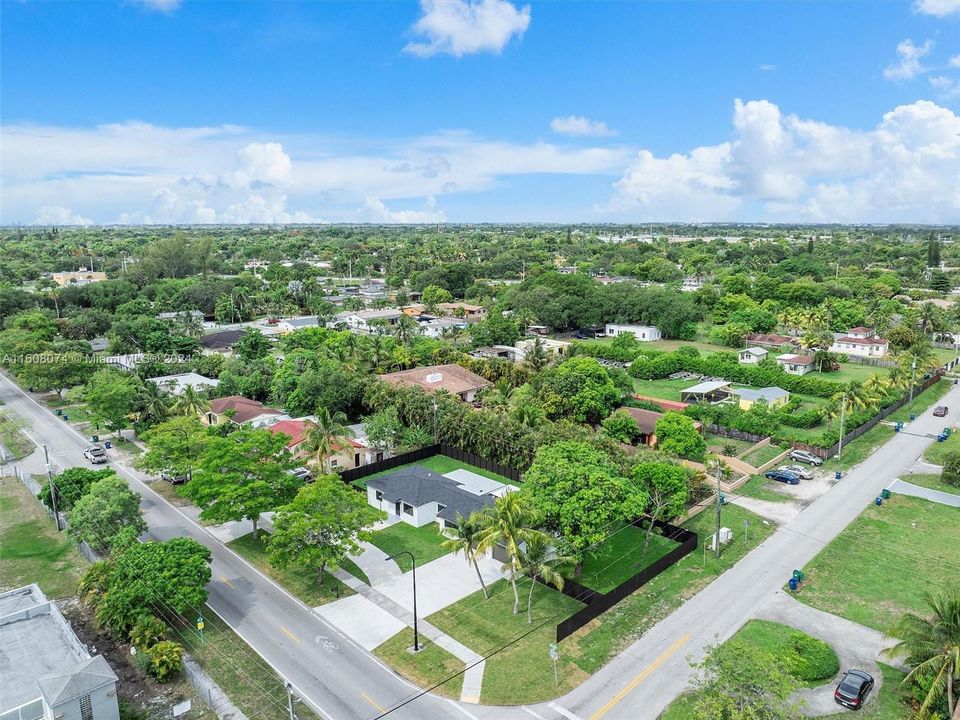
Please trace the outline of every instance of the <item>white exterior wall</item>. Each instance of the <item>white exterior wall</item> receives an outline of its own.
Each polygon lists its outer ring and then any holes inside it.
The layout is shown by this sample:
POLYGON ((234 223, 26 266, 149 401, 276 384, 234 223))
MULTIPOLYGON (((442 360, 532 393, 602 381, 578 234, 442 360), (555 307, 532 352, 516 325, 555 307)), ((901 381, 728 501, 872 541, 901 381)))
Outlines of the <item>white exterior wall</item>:
POLYGON ((419 507, 414 506, 412 515, 405 513, 402 506, 399 514, 396 513, 396 503, 385 500, 377 500, 375 489, 368 487, 367 492, 368 505, 387 513, 389 517, 398 518, 404 522, 415 527, 421 527, 437 520, 439 509, 437 502, 431 502, 419 507))
POLYGON ((758 364, 761 358, 749 353, 740 354, 739 361, 740 364, 758 364))
POLYGON ((651 326, 612 324, 607 323, 605 327, 605 335, 612 337, 625 333, 633 334, 639 341, 655 341, 661 339, 661 334, 658 328, 651 326))
POLYGON ((886 342, 868 345, 856 343, 842 342, 837 341, 830 348, 831 352, 862 357, 882 357, 887 353, 888 345, 886 342))
MULTIPOLYGON (((94 691, 90 695, 93 720, 119 720, 119 713, 115 682, 94 691)), ((52 717, 58 720, 81 720, 80 698, 77 698, 52 708, 52 717)))

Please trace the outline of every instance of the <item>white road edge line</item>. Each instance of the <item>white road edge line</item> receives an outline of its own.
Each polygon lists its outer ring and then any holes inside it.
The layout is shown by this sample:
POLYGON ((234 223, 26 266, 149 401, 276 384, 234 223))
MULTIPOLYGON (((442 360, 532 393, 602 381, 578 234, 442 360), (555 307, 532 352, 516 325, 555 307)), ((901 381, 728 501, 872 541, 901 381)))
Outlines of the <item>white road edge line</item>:
POLYGON ((549 707, 561 715, 569 720, 582 720, 579 716, 567 710, 554 702, 550 702, 547 707, 549 707))
POLYGON ((531 709, 526 706, 520 706, 520 710, 521 709, 538 720, 545 720, 545 718, 531 709))
POLYGON ((472 720, 479 720, 477 717, 468 711, 456 702, 448 698, 447 701, 450 705, 458 710, 472 720))

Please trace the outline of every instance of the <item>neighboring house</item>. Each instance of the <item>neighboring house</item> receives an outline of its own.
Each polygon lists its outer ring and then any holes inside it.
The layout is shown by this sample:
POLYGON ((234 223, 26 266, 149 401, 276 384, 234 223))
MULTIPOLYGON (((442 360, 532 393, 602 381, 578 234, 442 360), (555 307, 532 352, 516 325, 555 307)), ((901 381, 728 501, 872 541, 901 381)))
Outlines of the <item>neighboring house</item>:
POLYGON ((846 334, 838 334, 835 338, 834 342, 830 349, 832 352, 864 357, 880 358, 887 354, 889 347, 886 340, 874 335, 874 329, 867 327, 855 327, 848 330, 846 334))
POLYGON ((577 266, 561 266, 557 268, 557 273, 564 275, 577 274, 577 266))
POLYGON ((423 336, 435 339, 440 337, 446 332, 455 329, 461 330, 467 328, 467 322, 461 319, 443 318, 435 318, 425 319, 429 316, 421 315, 418 330, 423 336))
POLYGON ((478 391, 490 385, 489 381, 467 369, 455 364, 419 367, 403 371, 385 374, 381 376, 382 380, 394 386, 416 386, 430 392, 443 390, 459 397, 466 402, 472 402, 478 391))
POLYGON ((116 687, 118 679, 103 655, 91 655, 54 603, 46 598, 37 585, 35 584, 0 594, 0 716, 5 720, 116 720, 120 718, 116 687))
POLYGON ((760 347, 749 347, 739 352, 739 364, 757 364, 768 357, 768 350, 760 347))
POLYGON ((458 515, 465 517, 493 505, 496 499, 515 489, 509 485, 460 469, 441 475, 421 465, 415 464, 402 467, 389 474, 368 478, 366 482, 368 504, 415 527, 420 527, 436 521, 442 530, 456 523, 458 515))
POLYGON ((106 356, 102 358, 103 364, 128 372, 135 372, 138 366, 145 358, 145 354, 141 353, 131 354, 106 356))
POLYGON ((549 327, 544 325, 530 325, 526 327, 527 334, 532 334, 544 336, 549 333, 549 327))
POLYGON ((160 390, 164 391, 168 394, 176 396, 182 395, 186 390, 187 387, 192 386, 196 391, 200 392, 214 388, 219 384, 218 380, 207 377, 194 372, 148 378, 149 382, 156 384, 160 390))
POLYGON ((731 383, 726 381, 705 381, 681 391, 681 402, 688 403, 708 402, 713 403, 723 401, 729 398, 731 394, 731 383))
POLYGON ((202 322, 205 316, 203 312, 199 310, 191 310, 187 311, 165 312, 157 314, 157 319, 165 321, 177 321, 188 317, 194 320, 202 322))
MULTIPOLYGON (((664 415, 661 413, 641 408, 626 407, 621 408, 635 420, 640 432, 640 437, 637 443, 651 447, 655 447, 657 443, 657 438, 655 434, 656 423, 664 415)), ((694 421, 694 425, 698 432, 702 432, 702 424, 698 421, 694 421)))
POLYGON ((704 283, 701 277, 689 276, 685 277, 679 289, 683 292, 694 292, 702 288, 704 283))
POLYGON ((238 425, 248 425, 252 427, 267 427, 273 425, 282 420, 291 418, 280 410, 267 407, 261 403, 241 396, 228 396, 210 401, 208 410, 202 414, 202 420, 208 425, 215 425, 231 422, 238 425))
MULTIPOLYGON (((333 443, 334 452, 325 459, 326 466, 323 471, 335 471, 357 467, 368 464, 369 460, 366 446, 354 438, 349 438, 346 443, 333 443)), ((312 418, 307 417, 296 419, 285 419, 275 423, 266 428, 271 433, 284 433, 292 439, 286 445, 296 457, 308 460, 316 456, 302 446, 310 429, 312 418)))
POLYGON ((745 388, 741 388, 731 391, 731 395, 738 403, 739 407, 743 410, 748 410, 757 402, 762 401, 766 403, 769 408, 774 409, 782 407, 789 402, 790 394, 788 391, 778 387, 767 387, 762 389, 745 388))
POLYGON ((78 271, 56 272, 50 274, 50 278, 59 286, 76 285, 84 285, 97 282, 105 281, 107 278, 105 272, 89 271, 85 267, 81 267, 78 271))
POLYGON ((98 337, 88 340, 92 352, 95 353, 105 352, 109 346, 109 338, 98 337))
POLYGON ((275 327, 280 334, 286 334, 309 327, 316 327, 320 325, 318 316, 302 316, 283 319, 278 322, 275 327))
POLYGON ((224 331, 216 332, 204 336, 199 339, 203 354, 211 354, 218 353, 226 355, 232 354, 234 346, 244 334, 244 330, 228 330, 224 331))
MULTIPOLYGON (((568 341, 556 340, 548 338, 540 338, 540 343, 546 352, 547 356, 552 358, 558 356, 567 348, 572 347, 572 343, 568 341)), ((536 343, 536 339, 519 340, 514 344, 517 351, 517 361, 523 360, 536 343)))
POLYGON ((342 312, 333 317, 331 324, 331 328, 342 323, 352 332, 366 334, 370 334, 382 332, 386 329, 395 326, 403 314, 397 307, 379 310, 366 310, 342 312))
POLYGON ((517 355, 517 350, 514 346, 499 345, 478 347, 469 354, 473 357, 484 359, 504 359, 514 361, 517 355))
POLYGON ((609 337, 614 337, 626 333, 633 334, 637 340, 644 341, 656 341, 661 339, 661 335, 660 330, 656 327, 652 326, 625 324, 615 324, 609 323, 605 325, 604 334, 609 337))
POLYGON ((406 315, 417 318, 424 314, 426 310, 426 306, 420 303, 412 303, 401 308, 401 312, 406 315))
POLYGON ((487 310, 483 306, 462 302, 453 302, 449 303, 438 303, 436 306, 438 312, 445 317, 453 317, 462 318, 470 322, 476 322, 485 318, 487 314, 487 310))
POLYGON ((386 288, 385 283, 378 281, 373 281, 361 285, 358 295, 367 302, 373 302, 387 297, 386 288))
POLYGON ((786 373, 794 375, 804 375, 814 370, 814 357, 807 355, 798 355, 786 353, 777 356, 776 360, 786 373))
POLYGON ((768 348, 778 348, 789 345, 793 346, 797 345, 797 339, 791 336, 775 334, 752 333, 746 336, 745 340, 752 345, 768 348))

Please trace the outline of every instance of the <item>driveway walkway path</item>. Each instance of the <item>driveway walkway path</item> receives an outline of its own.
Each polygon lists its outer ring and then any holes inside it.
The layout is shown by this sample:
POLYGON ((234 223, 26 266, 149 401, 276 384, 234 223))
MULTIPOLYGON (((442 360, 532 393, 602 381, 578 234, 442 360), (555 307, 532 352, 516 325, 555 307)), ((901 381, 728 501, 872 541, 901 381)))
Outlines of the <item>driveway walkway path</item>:
POLYGON ((388 555, 376 546, 368 542, 361 543, 364 550, 361 554, 350 557, 365 573, 374 587, 404 575, 395 561, 387 562, 388 555))
MULTIPOLYGON (((778 591, 756 614, 759 619, 774 621, 797 629, 830 645, 837 654, 840 664, 840 674, 817 687, 800 689, 794 696, 804 702, 803 714, 811 716, 829 715, 839 712, 839 707, 832 696, 843 672, 852 668, 865 670, 875 678, 876 685, 867 702, 876 698, 883 681, 883 676, 877 661, 882 651, 892 646, 896 641, 880 632, 804 604, 782 591, 778 591)), ((890 660, 884 659, 888 664, 892 664, 890 660)))
POLYGON ((940 491, 910 483, 900 479, 897 479, 887 487, 893 492, 900 494, 918 497, 942 504, 954 507, 960 507, 960 495, 940 491))

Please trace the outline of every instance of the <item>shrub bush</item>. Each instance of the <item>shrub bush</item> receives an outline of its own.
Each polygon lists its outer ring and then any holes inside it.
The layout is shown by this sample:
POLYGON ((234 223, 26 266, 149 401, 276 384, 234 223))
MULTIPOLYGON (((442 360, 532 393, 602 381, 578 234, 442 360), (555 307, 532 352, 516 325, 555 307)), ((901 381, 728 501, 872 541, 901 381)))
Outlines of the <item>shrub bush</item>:
POLYGON ((946 454, 943 465, 941 475, 941 480, 945 483, 954 486, 960 487, 960 451, 954 451, 946 454))
POLYGON ((839 661, 835 652, 827 643, 800 632, 790 634, 789 640, 790 652, 784 659, 785 666, 789 673, 799 680, 807 682, 811 681, 824 680, 834 677, 840 670, 839 661))

